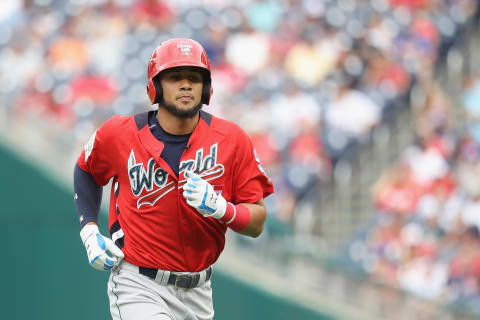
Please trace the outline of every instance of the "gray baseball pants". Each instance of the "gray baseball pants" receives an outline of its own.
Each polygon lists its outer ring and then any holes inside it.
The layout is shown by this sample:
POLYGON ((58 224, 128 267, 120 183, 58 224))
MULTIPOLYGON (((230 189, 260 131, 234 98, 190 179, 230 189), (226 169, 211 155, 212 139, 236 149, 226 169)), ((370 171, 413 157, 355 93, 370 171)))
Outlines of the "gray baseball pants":
POLYGON ((209 280, 205 282, 204 279, 199 281, 199 286, 191 289, 186 289, 178 288, 173 285, 166 285, 166 280, 170 272, 165 270, 165 274, 159 274, 155 280, 139 273, 137 267, 125 261, 123 261, 111 271, 110 277, 108 283, 108 295, 110 303, 110 310, 113 320, 212 320, 214 315, 211 284, 209 280))

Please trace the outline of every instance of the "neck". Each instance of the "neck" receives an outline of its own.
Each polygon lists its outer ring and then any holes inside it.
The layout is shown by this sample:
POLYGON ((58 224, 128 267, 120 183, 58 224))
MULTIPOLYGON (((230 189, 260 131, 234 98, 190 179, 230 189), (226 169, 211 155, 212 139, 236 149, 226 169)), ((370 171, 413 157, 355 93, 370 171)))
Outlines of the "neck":
POLYGON ((163 108, 159 108, 157 114, 157 119, 163 130, 171 134, 177 135, 188 134, 192 132, 197 124, 199 119, 199 112, 194 116, 190 118, 180 118, 172 114, 163 108))

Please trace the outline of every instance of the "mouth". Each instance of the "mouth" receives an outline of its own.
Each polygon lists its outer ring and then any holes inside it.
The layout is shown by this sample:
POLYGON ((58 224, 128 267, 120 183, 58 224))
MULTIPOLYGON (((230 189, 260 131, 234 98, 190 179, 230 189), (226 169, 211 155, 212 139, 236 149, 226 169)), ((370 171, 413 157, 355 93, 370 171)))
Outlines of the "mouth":
POLYGON ((189 95, 182 95, 184 96, 180 96, 176 99, 178 100, 183 101, 192 101, 193 99, 193 97, 189 95))

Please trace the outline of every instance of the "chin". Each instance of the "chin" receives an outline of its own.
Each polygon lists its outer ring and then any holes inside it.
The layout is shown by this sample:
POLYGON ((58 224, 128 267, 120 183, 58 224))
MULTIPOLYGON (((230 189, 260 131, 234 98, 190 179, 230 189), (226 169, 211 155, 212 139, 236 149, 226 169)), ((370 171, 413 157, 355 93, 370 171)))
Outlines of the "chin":
POLYGON ((185 107, 185 105, 180 105, 180 106, 173 104, 166 103, 163 99, 161 100, 159 104, 159 108, 163 108, 168 112, 173 115, 179 118, 191 118, 197 115, 197 114, 200 110, 202 108, 202 104, 200 103, 190 107, 185 107))

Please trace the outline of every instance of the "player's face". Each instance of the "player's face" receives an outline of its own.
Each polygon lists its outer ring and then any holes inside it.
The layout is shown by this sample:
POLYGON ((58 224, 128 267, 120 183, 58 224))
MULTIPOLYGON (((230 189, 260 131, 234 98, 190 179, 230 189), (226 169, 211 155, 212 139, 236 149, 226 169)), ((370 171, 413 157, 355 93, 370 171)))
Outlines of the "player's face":
POLYGON ((188 67, 181 67, 177 68, 173 68, 163 73, 160 79, 163 92, 163 98, 161 100, 159 105, 174 115, 181 118, 186 118, 195 116, 202 106, 201 102, 201 98, 203 86, 203 81, 202 74, 194 68, 188 67))

